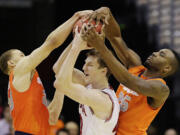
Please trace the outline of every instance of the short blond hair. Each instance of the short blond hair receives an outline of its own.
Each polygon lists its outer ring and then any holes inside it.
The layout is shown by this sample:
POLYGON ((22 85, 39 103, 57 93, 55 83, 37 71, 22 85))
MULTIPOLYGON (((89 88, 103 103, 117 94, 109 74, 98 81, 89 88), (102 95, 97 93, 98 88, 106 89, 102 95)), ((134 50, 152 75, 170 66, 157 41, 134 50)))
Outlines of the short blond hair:
POLYGON ((8 74, 9 71, 8 64, 7 62, 11 59, 12 55, 12 51, 16 50, 14 49, 10 49, 12 50, 9 50, 3 53, 0 57, 0 67, 1 71, 5 74, 8 74))

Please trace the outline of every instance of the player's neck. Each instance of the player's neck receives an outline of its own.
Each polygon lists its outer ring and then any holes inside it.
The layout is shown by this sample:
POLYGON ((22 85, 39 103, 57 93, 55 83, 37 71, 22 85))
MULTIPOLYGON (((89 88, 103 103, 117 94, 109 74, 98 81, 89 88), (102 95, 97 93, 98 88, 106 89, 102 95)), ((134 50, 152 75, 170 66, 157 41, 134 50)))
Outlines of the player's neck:
POLYGON ((105 79, 107 78, 103 79, 100 81, 92 83, 92 87, 95 89, 100 89, 101 90, 109 87, 109 84, 107 79, 105 79))
POLYGON ((151 70, 147 69, 147 71, 146 69, 142 75, 145 77, 150 78, 162 77, 161 76, 158 72, 151 70))

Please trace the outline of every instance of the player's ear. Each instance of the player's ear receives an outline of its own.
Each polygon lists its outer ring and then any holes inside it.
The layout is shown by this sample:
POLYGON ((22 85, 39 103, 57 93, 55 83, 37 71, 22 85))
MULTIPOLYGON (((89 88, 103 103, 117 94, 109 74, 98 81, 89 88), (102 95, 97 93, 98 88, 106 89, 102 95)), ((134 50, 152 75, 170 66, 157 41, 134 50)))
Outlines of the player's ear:
POLYGON ((16 66, 15 62, 13 60, 9 60, 7 61, 8 67, 12 68, 16 66))
POLYGON ((163 74, 167 74, 172 70, 172 66, 168 65, 164 67, 166 68, 163 69, 163 74))
POLYGON ((108 71, 108 70, 105 66, 103 69, 102 67, 102 72, 106 75, 108 71))

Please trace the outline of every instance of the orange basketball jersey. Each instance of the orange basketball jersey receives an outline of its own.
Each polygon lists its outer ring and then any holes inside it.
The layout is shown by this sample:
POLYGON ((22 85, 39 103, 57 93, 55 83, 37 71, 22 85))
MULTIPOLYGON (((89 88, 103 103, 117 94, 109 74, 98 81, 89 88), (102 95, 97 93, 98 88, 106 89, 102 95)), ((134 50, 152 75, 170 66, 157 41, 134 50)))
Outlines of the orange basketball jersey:
POLYGON ((13 73, 10 74, 9 80, 8 97, 11 113, 12 119, 13 117, 13 122, 14 130, 17 131, 28 133, 35 135, 48 135, 49 131, 49 122, 48 124, 49 114, 46 105, 47 104, 45 92, 42 84, 38 74, 39 73, 35 72, 30 86, 28 90, 24 92, 18 92, 14 87, 12 83, 13 79, 13 73))
MULTIPOLYGON (((157 109, 153 109, 148 103, 147 100, 147 96, 145 96, 130 89, 120 84, 120 85, 116 93, 117 96, 119 101, 120 107, 120 112, 117 130, 117 135, 147 135, 146 132, 147 129, 161 108, 162 106, 157 109)), ((138 76, 146 80, 148 79, 141 75, 146 69, 144 66, 140 66, 129 69, 129 71, 130 73, 136 76, 138 76)), ((159 78, 151 78, 151 80, 156 80, 160 81, 165 84, 165 81, 159 78)))

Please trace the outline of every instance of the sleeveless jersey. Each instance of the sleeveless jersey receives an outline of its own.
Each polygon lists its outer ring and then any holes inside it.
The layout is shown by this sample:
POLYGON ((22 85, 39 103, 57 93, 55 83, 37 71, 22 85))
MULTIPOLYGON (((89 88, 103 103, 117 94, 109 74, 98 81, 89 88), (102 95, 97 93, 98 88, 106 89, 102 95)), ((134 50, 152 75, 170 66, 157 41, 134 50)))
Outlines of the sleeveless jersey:
POLYGON ((13 83, 13 73, 11 73, 9 79, 8 96, 9 106, 10 104, 11 115, 13 119, 13 126, 15 131, 18 131, 28 133, 35 135, 48 135, 49 133, 49 122, 48 124, 49 114, 46 105, 47 105, 46 96, 44 88, 37 72, 35 72, 31 82, 30 86, 28 90, 24 92, 18 92, 14 87, 12 81, 13 83))
MULTIPOLYGON (((145 96, 130 89, 120 84, 120 85, 116 93, 116 94, 118 98, 121 110, 119 117, 117 132, 117 135, 147 135, 146 132, 147 129, 161 108, 162 106, 156 109, 151 108, 147 101, 147 96, 145 96)), ((137 67, 136 67, 129 69, 129 72, 134 75, 137 76, 141 77, 141 78, 146 80, 149 79, 141 75, 146 69, 144 66, 139 66, 137 67)), ((166 84, 165 81, 159 78, 152 78, 148 80, 156 80, 160 81, 165 84, 166 84)))
POLYGON ((95 116, 92 109, 89 106, 80 104, 79 106, 79 110, 81 122, 80 131, 80 135, 115 135, 116 133, 115 127, 116 127, 118 120, 119 113, 119 109, 120 109, 118 101, 114 91, 110 89, 106 89, 102 90, 102 92, 108 95, 112 102, 113 106, 112 113, 110 117, 106 120, 103 120, 95 116))

